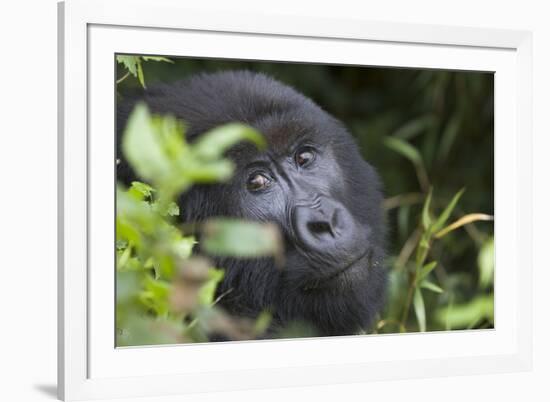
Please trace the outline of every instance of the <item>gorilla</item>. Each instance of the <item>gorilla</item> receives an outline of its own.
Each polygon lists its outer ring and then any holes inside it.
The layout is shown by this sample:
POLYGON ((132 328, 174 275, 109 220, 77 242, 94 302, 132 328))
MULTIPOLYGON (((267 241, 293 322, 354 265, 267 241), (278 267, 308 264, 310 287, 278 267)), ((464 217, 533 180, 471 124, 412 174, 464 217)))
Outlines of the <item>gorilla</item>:
MULTIPOLYGON (((271 311, 273 327, 281 328, 294 322, 306 323, 321 336, 348 335, 369 331, 376 315, 384 305, 387 273, 384 267, 385 245, 385 223, 383 218, 381 182, 373 167, 364 161, 353 138, 342 124, 309 99, 292 88, 263 74, 246 71, 227 71, 198 75, 176 83, 151 85, 144 93, 119 102, 117 109, 118 139, 135 102, 145 102, 154 114, 171 114, 185 122, 187 129, 187 138, 191 141, 210 129, 229 122, 241 122, 252 126, 265 136, 268 144, 267 150, 259 151, 250 144, 239 144, 226 153, 236 164, 235 176, 227 183, 195 186, 179 200, 183 221, 200 222, 210 217, 225 216, 276 223, 280 229, 285 243, 285 264, 281 270, 270 258, 246 259, 217 259, 216 263, 227 272, 217 291, 223 295, 219 304, 232 315, 243 317, 255 317, 264 310, 271 311)), ((128 184, 134 177, 118 148, 120 164, 117 168, 117 179, 128 184)))

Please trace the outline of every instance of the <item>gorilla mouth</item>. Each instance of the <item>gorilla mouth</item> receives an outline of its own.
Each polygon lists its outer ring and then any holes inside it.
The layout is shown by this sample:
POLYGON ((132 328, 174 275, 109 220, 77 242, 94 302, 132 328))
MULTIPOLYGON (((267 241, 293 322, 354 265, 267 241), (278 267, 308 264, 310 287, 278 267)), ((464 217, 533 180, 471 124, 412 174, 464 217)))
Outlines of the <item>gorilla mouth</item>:
POLYGON ((367 267, 371 265, 372 253, 372 249, 366 250, 358 257, 351 262, 329 274, 314 280, 302 288, 304 291, 308 291, 315 290, 322 288, 334 281, 340 279, 343 275, 347 273, 354 268, 358 266, 358 263, 364 259, 366 259, 366 265, 367 267))

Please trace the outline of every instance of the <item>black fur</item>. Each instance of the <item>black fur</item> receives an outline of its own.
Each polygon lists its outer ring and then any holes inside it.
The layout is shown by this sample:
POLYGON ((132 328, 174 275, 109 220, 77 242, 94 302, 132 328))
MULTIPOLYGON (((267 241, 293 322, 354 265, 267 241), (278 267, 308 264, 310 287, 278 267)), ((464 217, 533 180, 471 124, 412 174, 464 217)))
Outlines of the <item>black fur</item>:
MULTIPOLYGON (((268 150, 260 153, 250 144, 238 145, 227 154, 237 163, 237 171, 230 183, 196 186, 180 199, 183 218, 190 221, 200 221, 212 216, 231 216, 277 223, 284 234, 286 263, 282 269, 276 267, 271 259, 244 260, 226 259, 217 262, 226 269, 226 276, 218 291, 222 293, 231 290, 220 302, 231 314, 253 317, 266 308, 272 311, 275 324, 283 326, 293 321, 302 321, 313 325, 321 335, 353 334, 370 327, 374 317, 384 304, 386 273, 383 265, 385 228, 382 216, 380 182, 374 169, 363 160, 352 137, 340 123, 307 98, 293 89, 264 75, 243 71, 197 75, 187 80, 165 85, 152 86, 141 96, 123 101, 118 108, 118 138, 135 101, 144 100, 153 113, 175 115, 188 125, 187 137, 190 141, 211 128, 233 121, 244 122, 258 129, 268 139, 268 150), (270 186, 260 191, 249 191, 246 181, 260 173, 270 179, 270 186), (305 150, 314 156, 308 164, 301 167, 296 163, 296 153, 305 150)), ((133 174, 123 160, 117 171, 118 179, 128 183, 133 174)))

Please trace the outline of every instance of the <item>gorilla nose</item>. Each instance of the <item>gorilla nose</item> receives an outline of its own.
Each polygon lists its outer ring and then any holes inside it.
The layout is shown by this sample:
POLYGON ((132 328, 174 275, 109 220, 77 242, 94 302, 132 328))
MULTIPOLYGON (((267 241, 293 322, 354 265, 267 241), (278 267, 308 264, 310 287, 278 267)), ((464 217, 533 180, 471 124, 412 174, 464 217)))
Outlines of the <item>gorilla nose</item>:
POLYGON ((358 228, 351 215, 343 205, 331 200, 324 200, 314 206, 305 206, 301 205, 294 208, 293 220, 294 230, 299 241, 309 251, 314 251, 321 254, 328 254, 334 257, 338 254, 343 253, 352 253, 357 246, 361 237, 358 228))

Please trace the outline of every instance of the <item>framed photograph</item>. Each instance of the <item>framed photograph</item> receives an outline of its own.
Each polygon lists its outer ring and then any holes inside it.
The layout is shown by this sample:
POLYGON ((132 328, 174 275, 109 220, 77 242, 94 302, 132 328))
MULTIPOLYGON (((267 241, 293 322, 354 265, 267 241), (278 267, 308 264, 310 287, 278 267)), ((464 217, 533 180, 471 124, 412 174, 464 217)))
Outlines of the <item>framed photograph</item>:
POLYGON ((172 0, 150 2, 69 0, 59 4, 59 397, 65 400, 146 396, 528 370, 531 366, 531 33, 516 31, 267 15, 215 14, 188 9, 172 0))

